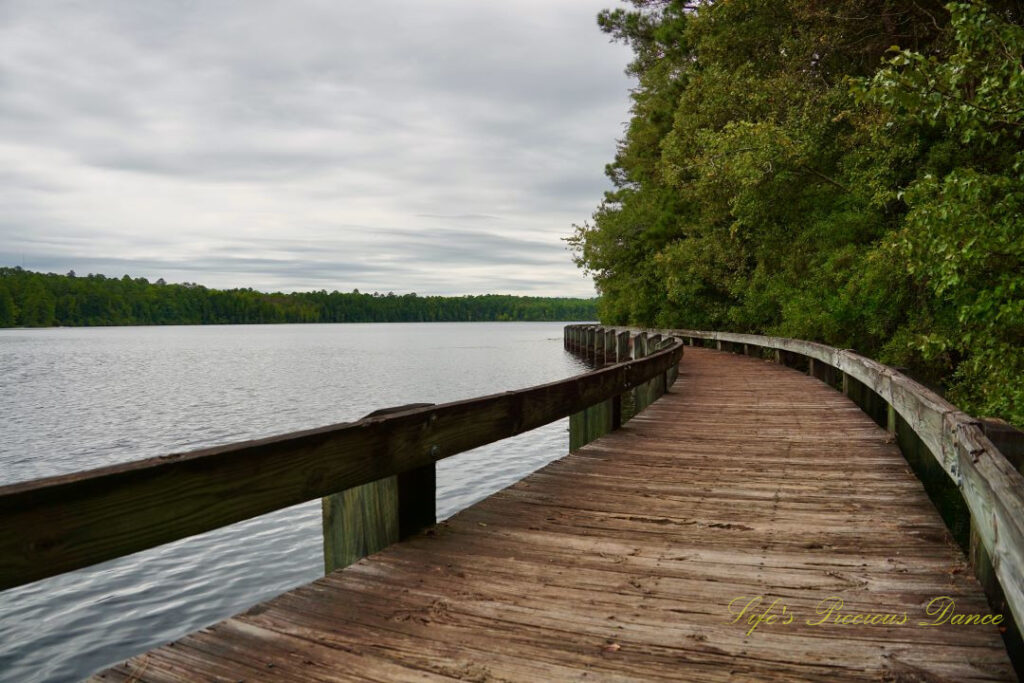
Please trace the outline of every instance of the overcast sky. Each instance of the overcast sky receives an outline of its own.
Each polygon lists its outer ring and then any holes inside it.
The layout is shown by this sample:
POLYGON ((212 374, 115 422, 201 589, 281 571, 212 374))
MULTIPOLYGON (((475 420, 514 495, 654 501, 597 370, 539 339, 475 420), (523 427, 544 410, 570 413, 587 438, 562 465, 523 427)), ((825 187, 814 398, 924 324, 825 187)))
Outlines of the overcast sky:
POLYGON ((401 2, 218 0, 79 1, 0 0, 0 265, 22 265, 34 270, 140 276, 226 287, 291 290, 326 289, 454 294, 494 292, 593 296, 593 286, 573 264, 561 238, 590 216, 608 185, 603 173, 627 120, 629 80, 622 72, 630 54, 599 31, 594 17, 613 0, 554 0, 401 2))

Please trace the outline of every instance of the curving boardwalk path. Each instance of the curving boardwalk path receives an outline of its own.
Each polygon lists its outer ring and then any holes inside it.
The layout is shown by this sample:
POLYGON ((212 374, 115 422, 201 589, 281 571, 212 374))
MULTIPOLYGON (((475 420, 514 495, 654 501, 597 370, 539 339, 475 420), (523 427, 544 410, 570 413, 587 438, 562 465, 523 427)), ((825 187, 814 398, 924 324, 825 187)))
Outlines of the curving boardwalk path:
POLYGON ((1015 680, 997 628, 990 626, 918 626, 932 597, 951 596, 957 612, 988 613, 981 589, 924 492, 891 439, 843 395, 798 372, 757 359, 688 347, 673 390, 622 427, 420 535, 223 622, 98 674, 97 680, 475 680, 884 680, 1015 680), (808 624, 831 595, 845 601, 840 615, 907 614, 906 624, 808 624), (762 623, 748 636, 747 613, 735 624, 731 617, 758 595, 760 614, 774 601, 775 623, 762 623))

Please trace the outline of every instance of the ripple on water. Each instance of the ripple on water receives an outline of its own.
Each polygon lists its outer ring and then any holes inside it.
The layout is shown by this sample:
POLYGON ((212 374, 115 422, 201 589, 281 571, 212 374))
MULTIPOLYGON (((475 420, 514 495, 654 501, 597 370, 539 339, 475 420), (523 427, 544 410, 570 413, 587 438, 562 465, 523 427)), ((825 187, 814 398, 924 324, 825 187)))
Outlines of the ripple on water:
MULTIPOLYGON (((561 350, 561 323, 339 325, 0 330, 0 484, 352 420, 379 408, 414 402, 443 402, 542 383, 586 371, 584 365, 561 350)), ((311 502, 0 594, 0 681, 73 681, 121 659, 193 631, 322 574, 320 505, 311 502)), ((509 485, 567 451, 565 420, 446 460, 438 464, 437 511, 441 519, 509 485)))

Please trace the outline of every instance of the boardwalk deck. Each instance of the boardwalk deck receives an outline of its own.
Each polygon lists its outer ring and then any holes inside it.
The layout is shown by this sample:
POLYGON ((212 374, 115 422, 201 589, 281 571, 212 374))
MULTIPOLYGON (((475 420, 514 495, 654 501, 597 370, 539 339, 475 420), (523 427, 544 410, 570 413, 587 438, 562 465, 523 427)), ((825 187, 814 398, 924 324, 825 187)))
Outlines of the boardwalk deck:
POLYGON ((218 624, 97 674, 97 680, 519 680, 583 679, 588 680, 1014 680, 998 630, 991 626, 918 626, 932 597, 952 596, 958 612, 988 613, 982 591, 919 484, 890 438, 841 394, 795 371, 757 359, 701 349, 688 349, 673 390, 624 426, 426 532, 218 624), (821 601, 834 595, 845 600, 844 613, 907 613, 905 625, 808 625, 821 601), (778 601, 773 613, 795 616, 791 623, 763 623, 749 636, 746 620, 730 624, 730 610, 756 596, 778 601))

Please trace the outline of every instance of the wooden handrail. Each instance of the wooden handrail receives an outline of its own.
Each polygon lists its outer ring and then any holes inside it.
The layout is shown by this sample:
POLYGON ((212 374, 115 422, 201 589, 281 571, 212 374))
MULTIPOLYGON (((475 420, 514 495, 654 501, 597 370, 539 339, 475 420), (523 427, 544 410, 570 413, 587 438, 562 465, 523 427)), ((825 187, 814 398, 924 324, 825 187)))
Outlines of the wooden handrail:
POLYGON ((677 341, 651 355, 571 378, 519 390, 370 417, 354 422, 150 459, 0 487, 0 586, 1 590, 129 554, 304 502, 432 465, 443 458, 537 428, 607 400, 664 373, 680 361, 683 343, 677 341))

